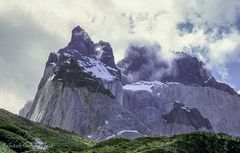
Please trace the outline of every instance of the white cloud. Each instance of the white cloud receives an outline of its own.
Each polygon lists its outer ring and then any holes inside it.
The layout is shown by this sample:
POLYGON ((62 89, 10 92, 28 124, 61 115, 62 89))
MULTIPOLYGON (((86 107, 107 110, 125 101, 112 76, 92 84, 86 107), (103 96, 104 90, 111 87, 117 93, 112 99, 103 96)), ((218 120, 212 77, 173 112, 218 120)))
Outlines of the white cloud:
MULTIPOLYGON (((7 16, 16 13, 25 15, 28 18, 32 18, 42 27, 47 31, 56 35, 67 44, 70 39, 70 32, 74 26, 79 25, 83 27, 89 34, 95 42, 101 40, 109 41, 113 48, 117 61, 122 58, 129 42, 138 40, 142 41, 144 40, 158 42, 161 46, 163 52, 162 56, 171 57, 170 51, 175 50, 179 51, 186 47, 195 46, 199 46, 203 48, 208 48, 207 52, 202 53, 198 51, 197 55, 203 60, 207 62, 209 67, 218 69, 223 78, 229 77, 227 71, 223 66, 230 60, 232 60, 238 51, 239 45, 238 40, 240 40, 238 32, 234 26, 240 3, 239 0, 186 0, 169 0, 165 1, 159 0, 88 0, 89 1, 81 0, 76 1, 72 0, 53 0, 49 1, 45 0, 25 1, 17 2, 14 0, 0 0, 0 14, 7 16), (206 26, 211 28, 216 31, 218 27, 224 26, 231 29, 232 33, 228 33, 224 35, 223 39, 214 41, 209 41, 211 35, 215 35, 215 33, 206 34, 206 26), (188 20, 194 24, 194 32, 181 36, 178 34, 179 32, 176 28, 177 23, 188 20)), ((44 65, 46 59, 42 59, 40 64, 44 65)), ((1 98, 8 97, 5 93, 1 98)), ((17 26, 18 21, 14 22, 17 26)), ((38 54, 39 58, 42 55, 38 54)))
POLYGON ((222 64, 226 63, 229 58, 230 57, 234 55, 234 53, 240 42, 240 37, 238 33, 234 32, 235 33, 230 34, 227 38, 219 40, 215 41, 217 42, 211 43, 210 42, 209 47, 212 52, 210 52, 211 61, 213 61, 217 63, 222 64))
POLYGON ((23 107, 23 103, 20 102, 26 101, 26 96, 19 96, 19 93, 15 92, 17 91, 2 89, 0 87, 0 100, 1 100, 0 104, 0 108, 4 108, 9 111, 16 113, 18 113, 20 108, 23 107))
POLYGON ((155 41, 159 43, 166 54, 171 50, 180 50, 181 48, 190 44, 205 44, 206 37, 201 29, 196 33, 181 37, 177 34, 176 24, 189 18, 195 24, 200 25, 206 22, 218 26, 235 24, 237 9, 240 3, 236 0, 214 0, 210 1, 204 0, 192 0, 194 1, 182 0, 178 1, 172 0, 167 1, 155 0, 150 1, 144 0, 111 0, 99 1, 95 0, 83 1, 69 1, 65 0, 57 1, 53 0, 44 2, 40 1, 25 2, 17 3, 11 0, 7 2, 3 0, 2 11, 12 8, 16 8, 28 13, 37 21, 47 29, 52 32, 56 33, 67 42, 70 37, 70 31, 74 25, 81 25, 92 36, 93 40, 97 41, 101 39, 109 41, 112 45, 116 53, 117 60, 120 60, 124 53, 124 51, 130 41, 138 39, 141 40, 155 41), (131 30, 130 21, 130 17, 132 18, 134 28, 131 30), (196 14, 201 14, 200 18, 196 18, 196 14))

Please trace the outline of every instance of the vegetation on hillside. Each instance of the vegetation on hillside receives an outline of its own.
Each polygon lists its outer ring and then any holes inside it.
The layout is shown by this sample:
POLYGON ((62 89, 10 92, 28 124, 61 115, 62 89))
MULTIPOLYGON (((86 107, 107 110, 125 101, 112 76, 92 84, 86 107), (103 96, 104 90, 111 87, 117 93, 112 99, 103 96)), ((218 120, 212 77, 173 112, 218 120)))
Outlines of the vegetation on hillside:
POLYGON ((196 132, 194 133, 184 134, 171 137, 145 137, 136 139, 131 141, 126 139, 119 138, 100 142, 91 148, 83 152, 88 153, 240 153, 240 139, 236 138, 223 134, 217 134, 205 132, 196 132))
POLYGON ((32 122, 28 120, 1 109, 0 112, 0 153, 4 153, 10 152, 8 153, 17 152, 35 152, 37 151, 54 153, 61 152, 78 151, 82 151, 96 144, 90 140, 73 134, 57 128, 52 128, 36 123, 32 122))
POLYGON ((231 136, 224 134, 218 134, 207 132, 198 132, 179 135, 171 137, 144 137, 131 140, 120 138, 112 139, 96 143, 88 139, 84 138, 78 136, 60 129, 47 127, 43 125, 36 123, 30 121, 12 114, 4 110, 0 110, 0 153, 14 153, 18 152, 33 153, 104 153, 240 153, 240 138, 231 136))

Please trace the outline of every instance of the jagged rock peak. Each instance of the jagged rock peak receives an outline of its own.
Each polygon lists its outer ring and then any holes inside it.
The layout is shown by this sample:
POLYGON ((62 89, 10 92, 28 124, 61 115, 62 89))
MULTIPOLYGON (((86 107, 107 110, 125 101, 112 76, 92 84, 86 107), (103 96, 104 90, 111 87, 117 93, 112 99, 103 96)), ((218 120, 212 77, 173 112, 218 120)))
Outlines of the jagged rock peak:
POLYGON ((75 27, 72 31, 72 36, 71 41, 74 41, 79 39, 80 40, 85 40, 90 39, 89 35, 79 26, 75 27))
POLYGON ((174 53, 174 57, 170 62, 159 56, 157 53, 161 52, 161 48, 152 46, 143 46, 134 44, 128 47, 127 53, 124 59, 120 61, 117 65, 122 71, 123 75, 123 83, 125 84, 142 81, 151 81, 172 82, 176 82, 181 83, 187 85, 195 85, 211 87, 220 90, 227 92, 233 95, 238 95, 236 91, 227 84, 216 81, 210 70, 206 68, 204 63, 199 60, 195 57, 194 57, 182 52, 178 52, 174 53))
POLYGON ((94 51, 95 46, 93 42, 86 31, 85 31, 79 26, 75 27, 72 31, 72 35, 71 40, 68 45, 67 48, 68 49, 73 49, 78 51, 82 53, 83 55, 88 56, 95 54, 95 49, 94 51))
POLYGON ((46 64, 47 68, 49 66, 53 68, 54 75, 53 78, 54 81, 61 81, 70 83, 75 84, 80 81, 87 82, 85 79, 90 79, 99 82, 95 79, 99 79, 105 82, 110 82, 116 80, 121 80, 121 74, 120 70, 116 66, 114 61, 113 50, 108 42, 101 41, 98 43, 94 43, 86 32, 79 26, 76 26, 72 31, 72 37, 70 43, 65 47, 57 52, 51 53, 46 64), (99 52, 102 56, 96 56, 99 52))
POLYGON ((113 51, 111 46, 109 42, 107 42, 100 40, 102 41, 99 41, 96 45, 96 50, 99 58, 101 62, 105 63, 105 64, 110 66, 116 68, 115 62, 114 59, 113 51))

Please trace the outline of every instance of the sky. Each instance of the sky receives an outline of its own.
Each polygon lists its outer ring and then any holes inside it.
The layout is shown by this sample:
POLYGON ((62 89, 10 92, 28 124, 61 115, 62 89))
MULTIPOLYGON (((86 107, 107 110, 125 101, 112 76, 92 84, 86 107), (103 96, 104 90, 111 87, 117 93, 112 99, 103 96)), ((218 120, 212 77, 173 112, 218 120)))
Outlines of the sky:
POLYGON ((240 0, 234 0, 162 0, 67 0, 24 0, 20 1, 16 0, 0 0, 0 89, 0 107, 8 110, 12 112, 17 113, 27 100, 32 100, 35 96, 38 84, 42 76, 46 61, 50 52, 57 51, 67 45, 71 37, 71 31, 75 26, 80 25, 90 36, 95 43, 100 40, 109 41, 114 51, 114 55, 117 61, 121 60, 124 56, 125 51, 130 43, 135 42, 154 42, 160 44, 163 58, 169 58, 172 51, 183 51, 197 57, 204 62, 218 80, 227 83, 233 87, 236 91, 240 90, 240 58, 240 0))

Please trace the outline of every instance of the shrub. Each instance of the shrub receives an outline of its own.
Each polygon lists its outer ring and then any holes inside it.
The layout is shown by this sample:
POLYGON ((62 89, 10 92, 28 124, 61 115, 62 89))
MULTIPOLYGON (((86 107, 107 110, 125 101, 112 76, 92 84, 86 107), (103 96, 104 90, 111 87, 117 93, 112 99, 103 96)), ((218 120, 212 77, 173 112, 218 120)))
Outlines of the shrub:
POLYGON ((32 144, 20 136, 17 135, 13 133, 3 129, 0 129, 0 141, 4 142, 8 147, 17 152, 22 152, 27 151, 32 149, 32 144))

